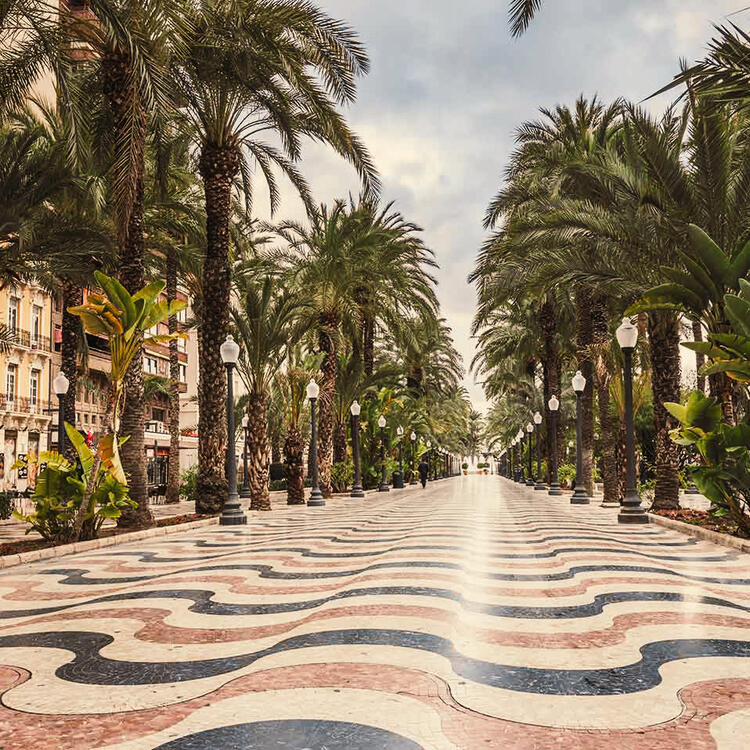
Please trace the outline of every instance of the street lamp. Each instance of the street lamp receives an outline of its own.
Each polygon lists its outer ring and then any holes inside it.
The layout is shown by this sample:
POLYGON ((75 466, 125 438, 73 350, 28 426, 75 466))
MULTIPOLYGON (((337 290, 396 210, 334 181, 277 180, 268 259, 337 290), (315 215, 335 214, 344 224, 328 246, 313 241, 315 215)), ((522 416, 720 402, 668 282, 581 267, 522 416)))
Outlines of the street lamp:
POLYGON ((538 411, 534 414, 533 419, 537 429, 536 442, 537 466, 537 475, 536 482, 534 487, 535 491, 542 491, 548 489, 542 480, 541 463, 541 425, 543 419, 541 413, 538 411))
POLYGON ((404 489, 403 472, 403 462, 402 449, 404 429, 400 424, 397 428, 397 432, 399 443, 399 471, 394 483, 394 489, 404 489))
POLYGON ((380 429, 380 448, 381 470, 381 484, 377 492, 389 492, 389 487, 386 478, 385 446, 385 435, 386 419, 382 414, 377 422, 380 429))
POLYGON ((552 496, 558 496, 562 495, 562 491, 560 487, 558 475, 557 436, 557 422, 560 403, 554 393, 549 400, 548 405, 551 415, 552 434, 549 442, 551 451, 550 461, 551 465, 550 470, 550 485, 548 494, 552 496))
POLYGON ((432 459, 432 451, 431 447, 432 445, 431 440, 428 440, 426 444, 427 449, 427 480, 432 481, 430 466, 430 463, 432 459))
POLYGON ((571 504, 589 504, 591 500, 586 491, 581 480, 583 475, 582 446, 582 395, 586 386, 586 380, 579 369, 573 378, 571 383, 576 394, 576 484, 574 493, 571 498, 571 504))
POLYGON ((249 418, 246 413, 242 418, 241 423, 243 430, 244 439, 243 454, 243 483, 239 494, 241 498, 248 498, 251 496, 249 484, 248 467, 248 435, 249 431, 248 427, 249 423, 249 418))
POLYGON ((65 440, 66 436, 65 425, 65 410, 64 399, 68 392, 70 383, 65 375, 62 371, 53 379, 53 389, 58 398, 58 452, 61 456, 65 454, 65 440))
POLYGON ((237 488, 236 443, 235 431, 233 380, 233 372, 239 358, 240 348, 230 333, 220 348, 220 354, 227 371, 227 385, 226 406, 227 428, 226 463, 226 476, 228 484, 228 495, 220 519, 220 525, 243 525, 247 523, 247 515, 241 510, 237 488))
POLYGON ((526 431, 528 435, 527 447, 528 451, 528 477, 525 483, 527 486, 532 487, 536 484, 533 475, 532 448, 534 426, 530 421, 526 426, 526 431))
POLYGON ((356 399, 351 405, 350 410, 352 419, 351 423, 352 439, 352 447, 354 466, 354 482, 350 496, 354 498, 363 498, 365 495, 361 482, 361 467, 360 444, 360 420, 361 406, 356 399))
POLYGON ((417 436, 413 430, 410 435, 411 445, 411 476, 410 485, 418 485, 418 480, 416 479, 415 462, 415 448, 417 436))
POLYGON ((648 516, 642 507, 636 483, 635 448, 632 379, 632 355, 638 340, 638 328, 627 318, 623 318, 622 324, 616 331, 617 340, 623 352, 625 369, 624 377, 626 435, 626 485, 624 501, 618 516, 618 523, 641 524, 649 522, 648 516))
POLYGON ((319 486, 318 469, 317 436, 316 406, 320 390, 319 386, 314 379, 311 379, 307 385, 306 394, 310 403, 311 413, 311 431, 310 454, 310 468, 312 475, 312 487, 310 496, 307 503, 308 507, 321 507, 326 505, 319 486))
POLYGON ((522 454, 522 443, 524 435, 523 430, 519 429, 515 439, 516 449, 516 477, 515 482, 521 484, 526 482, 523 477, 522 454))

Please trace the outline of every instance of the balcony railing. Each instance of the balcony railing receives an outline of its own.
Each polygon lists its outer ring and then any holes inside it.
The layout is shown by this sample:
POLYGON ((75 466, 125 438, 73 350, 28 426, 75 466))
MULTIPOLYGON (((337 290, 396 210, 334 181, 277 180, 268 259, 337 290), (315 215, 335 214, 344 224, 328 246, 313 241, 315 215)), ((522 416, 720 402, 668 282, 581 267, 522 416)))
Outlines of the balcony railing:
POLYGON ((17 328, 11 332, 13 336, 13 341, 12 345, 22 347, 48 352, 52 352, 52 346, 50 337, 41 335, 34 334, 27 330, 17 328))
POLYGON ((34 401, 26 397, 20 397, 10 398, 5 394, 0 394, 0 413, 10 413, 34 415, 51 415, 49 401, 38 399, 34 401))

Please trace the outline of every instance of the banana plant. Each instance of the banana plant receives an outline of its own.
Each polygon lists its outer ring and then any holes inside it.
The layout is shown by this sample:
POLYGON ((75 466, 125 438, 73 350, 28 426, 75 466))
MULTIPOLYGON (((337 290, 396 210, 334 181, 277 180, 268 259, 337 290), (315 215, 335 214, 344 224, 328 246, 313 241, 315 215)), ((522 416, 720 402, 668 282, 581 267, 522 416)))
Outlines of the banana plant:
POLYGON ((700 321, 710 334, 724 332, 728 322, 724 295, 737 292, 742 279, 750 273, 750 240, 737 247, 733 253, 721 249, 708 234, 698 226, 690 224, 688 228, 688 247, 678 253, 685 269, 681 270, 671 267, 661 267, 661 274, 670 281, 647 291, 641 300, 631 307, 625 314, 633 314, 655 310, 672 310, 685 313, 693 320, 700 321))
MULTIPOLYGON (((102 292, 89 294, 84 304, 69 308, 70 313, 79 317, 86 331, 91 334, 106 337, 109 346, 111 363, 110 378, 109 410, 112 420, 112 432, 101 437, 97 444, 92 471, 96 477, 102 463, 117 481, 127 486, 127 480, 121 462, 119 452, 120 441, 118 437, 123 401, 125 376, 135 356, 140 353, 142 344, 165 343, 184 334, 149 335, 149 330, 186 307, 186 302, 181 300, 169 301, 159 298, 165 287, 164 281, 155 281, 131 295, 119 281, 98 271, 94 271, 95 279, 102 292)), ((87 487, 76 520, 76 531, 80 533, 90 498, 91 488, 87 487)))

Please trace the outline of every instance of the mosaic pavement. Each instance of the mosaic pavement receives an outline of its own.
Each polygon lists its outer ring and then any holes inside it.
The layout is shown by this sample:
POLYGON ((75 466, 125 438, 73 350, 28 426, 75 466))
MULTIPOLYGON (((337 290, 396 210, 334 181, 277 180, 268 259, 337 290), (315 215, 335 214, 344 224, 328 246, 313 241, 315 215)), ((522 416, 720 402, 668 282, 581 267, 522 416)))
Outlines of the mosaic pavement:
POLYGON ((324 509, 286 509, 252 517, 248 528, 204 528, 180 535, 18 567, 0 577, 0 748, 248 748, 262 750, 423 750, 498 748, 750 748, 750 557, 656 527, 617 527, 614 511, 571 504, 493 476, 468 476, 359 500, 336 499, 324 509))

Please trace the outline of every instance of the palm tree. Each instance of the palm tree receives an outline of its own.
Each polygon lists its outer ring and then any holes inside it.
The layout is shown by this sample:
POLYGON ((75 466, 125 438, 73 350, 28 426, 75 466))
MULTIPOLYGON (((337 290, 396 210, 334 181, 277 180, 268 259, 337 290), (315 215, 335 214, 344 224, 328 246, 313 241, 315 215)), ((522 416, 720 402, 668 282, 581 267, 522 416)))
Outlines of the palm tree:
MULTIPOLYGON (((19 108, 41 75, 50 69, 55 73, 60 106, 67 110, 74 125, 71 130, 70 153, 81 159, 84 147, 78 137, 93 120, 98 126, 98 134, 110 152, 111 200, 114 213, 119 260, 119 276, 126 289, 133 294, 145 284, 145 248, 143 226, 146 133, 149 116, 155 121, 173 104, 166 76, 170 56, 183 45, 188 17, 183 0, 88 0, 86 11, 73 11, 65 5, 51 13, 47 0, 8 0, 4 7, 5 29, 25 28, 24 45, 4 45, 0 36, 0 49, 7 49, 0 57, 0 101, 5 112, 19 108)), ((135 510, 122 514, 117 523, 124 526, 148 526, 153 520, 148 506, 147 483, 144 458, 143 370, 140 357, 135 357, 125 381, 129 395, 122 418, 122 432, 130 437, 122 449, 123 465, 130 478, 130 497, 139 504, 135 510)))
POLYGON ((203 283, 199 409, 200 467, 197 490, 197 505, 203 511, 219 509, 226 487, 224 478, 223 431, 224 373, 218 350, 228 331, 230 294, 229 243, 233 183, 239 176, 249 212, 252 195, 251 165, 258 166, 269 188, 273 210, 279 200, 274 166, 292 181, 309 210, 312 206, 307 185, 296 167, 303 137, 327 143, 357 168, 368 191, 374 191, 378 184, 367 153, 335 108, 354 99, 356 77, 368 70, 368 59, 354 32, 309 4, 290 0, 213 0, 202 5, 193 18, 194 31, 185 56, 174 65, 173 76, 200 149, 199 170, 204 185, 207 222, 207 242, 202 274, 203 283), (278 135, 281 149, 262 139, 267 132, 278 135))
POLYGON ((232 310, 233 322, 239 337, 241 352, 238 370, 248 392, 247 403, 248 429, 249 477, 251 497, 251 510, 270 510, 269 487, 268 417, 267 413, 271 387, 277 373, 286 359, 287 353, 304 335, 306 322, 302 314, 302 302, 299 295, 289 288, 282 285, 270 274, 264 274, 261 279, 253 275, 240 276, 237 281, 238 308, 232 310))

